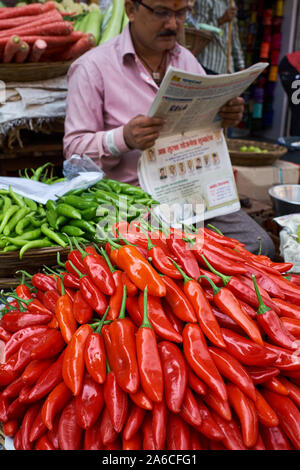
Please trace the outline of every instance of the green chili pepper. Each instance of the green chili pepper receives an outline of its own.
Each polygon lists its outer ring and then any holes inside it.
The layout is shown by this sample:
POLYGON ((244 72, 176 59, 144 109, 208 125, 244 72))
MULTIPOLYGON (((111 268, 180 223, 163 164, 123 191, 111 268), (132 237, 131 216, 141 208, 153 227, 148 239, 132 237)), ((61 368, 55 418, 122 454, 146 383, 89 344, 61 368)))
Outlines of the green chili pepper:
POLYGON ((7 244, 7 242, 6 237, 5 239, 4 237, 0 239, 0 248, 4 248, 7 244))
POLYGON ((40 179, 44 170, 48 167, 54 164, 50 162, 48 162, 43 165, 39 167, 35 170, 31 179, 35 181, 40 181, 40 179))
POLYGON ((18 222, 24 218, 30 211, 30 210, 27 206, 20 208, 12 217, 9 221, 4 228, 3 233, 5 235, 9 235, 15 228, 18 222))
POLYGON ((30 241, 21 248, 19 254, 19 258, 22 259, 25 252, 31 249, 38 248, 53 246, 53 242, 47 238, 42 238, 44 239, 34 240, 30 241))
POLYGON ((38 206, 37 207, 37 203, 33 200, 29 198, 25 197, 23 197, 25 203, 32 211, 36 211, 38 206))
POLYGON ((78 237, 84 235, 85 232, 80 228, 75 226, 70 225, 66 225, 61 228, 62 233, 64 233, 70 236, 78 237))
POLYGON ((49 224, 51 228, 56 229, 58 228, 57 219, 57 215, 56 210, 51 208, 52 209, 47 210, 46 217, 47 221, 49 224))
POLYGON ((6 225, 11 218, 19 208, 19 206, 17 205, 13 205, 9 207, 9 208, 4 215, 4 216, 1 222, 0 229, 0 233, 2 233, 6 225))
POLYGON ((41 229, 42 233, 48 238, 52 240, 64 248, 67 246, 67 243, 61 238, 59 234, 52 230, 51 230, 47 224, 42 224, 41 229))
POLYGON ((85 232, 87 232, 93 235, 96 233, 96 229, 93 224, 85 220, 72 220, 69 222, 69 226, 71 226, 76 227, 81 229, 85 232))
POLYGON ((46 203, 46 209, 49 210, 54 210, 54 211, 56 210, 56 206, 57 206, 55 201, 53 200, 48 200, 46 203))
POLYGON ((70 219, 66 218, 68 217, 62 216, 61 215, 57 217, 57 227, 61 227, 59 226, 66 224, 66 222, 70 219))
POLYGON ((62 215, 71 219, 76 219, 80 220, 82 217, 80 212, 75 208, 74 207, 64 203, 59 203, 57 206, 57 213, 60 215, 62 215))
POLYGON ((16 240, 20 239, 29 241, 34 240, 40 237, 42 232, 41 233, 41 228, 34 228, 36 229, 26 231, 21 234, 17 237, 11 238, 13 237, 9 237, 13 240, 17 239, 16 240))
POLYGON ((30 211, 30 213, 18 222, 15 227, 15 232, 17 235, 21 235, 24 231, 26 227, 28 227, 31 223, 31 222, 30 218, 32 214, 30 211))
POLYGON ((1 197, 4 202, 2 209, 3 214, 4 213, 11 207, 12 203, 12 201, 10 197, 1 195, 1 197))
MULTIPOLYGON (((89 207, 89 208, 82 211, 81 210, 82 219, 87 220, 85 221, 93 220, 96 216, 96 212, 97 214, 98 208, 96 207, 89 207)), ((109 211, 108 209, 106 213, 110 212, 109 211)))
POLYGON ((40 227, 42 223, 44 223, 46 221, 46 217, 40 218, 35 218, 34 214, 33 216, 28 217, 30 218, 30 223, 35 227, 40 227))
POLYGON ((44 207, 42 206, 44 205, 39 204, 37 210, 37 212, 40 216, 45 217, 46 217, 46 211, 44 207))
POLYGON ((16 204, 20 207, 24 207, 25 203, 23 197, 18 194, 12 190, 11 186, 9 186, 9 194, 10 196, 16 204))
POLYGON ((97 203, 94 198, 86 199, 88 198, 83 198, 79 196, 73 195, 68 195, 70 196, 65 196, 61 198, 62 202, 68 204, 73 207, 77 209, 86 209, 90 207, 92 206, 90 205, 97 205, 97 203))
POLYGON ((8 245, 1 251, 4 252, 15 251, 19 250, 19 247, 16 245, 8 245))

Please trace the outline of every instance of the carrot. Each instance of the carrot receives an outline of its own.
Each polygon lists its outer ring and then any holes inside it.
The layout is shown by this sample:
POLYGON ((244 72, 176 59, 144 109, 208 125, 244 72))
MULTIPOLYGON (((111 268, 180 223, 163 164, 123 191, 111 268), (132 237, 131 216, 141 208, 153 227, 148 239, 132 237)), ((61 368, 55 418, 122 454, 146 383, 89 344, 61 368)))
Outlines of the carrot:
POLYGON ((77 58, 89 50, 96 45, 96 40, 94 35, 90 34, 85 34, 84 36, 76 41, 61 57, 61 60, 66 60, 75 59, 77 58))
POLYGON ((39 27, 46 25, 51 24, 55 22, 64 23, 64 21, 59 14, 50 12, 48 12, 40 19, 39 17, 43 15, 38 15, 38 17, 34 17, 33 16, 34 20, 28 23, 0 31, 0 37, 4 37, 8 34, 21 34, 25 33, 32 28, 39 27))
POLYGON ((61 16, 58 11, 54 11, 46 12, 38 15, 30 16, 23 16, 15 18, 4 19, 0 19, 0 27, 1 33, 5 30, 7 30, 13 28, 22 27, 25 25, 30 23, 35 24, 43 24, 43 22, 45 18, 49 19, 50 18, 59 20, 63 21, 62 17, 61 16))
POLYGON ((20 45, 21 41, 20 37, 16 36, 11 36, 7 41, 4 48, 3 55, 3 63, 10 63, 18 50, 20 45))
POLYGON ((55 3, 50 1, 43 4, 37 3, 29 4, 24 6, 18 7, 11 7, 1 8, 0 13, 0 19, 11 18, 20 17, 18 16, 36 15, 47 11, 56 9, 55 3))
POLYGON ((42 56, 45 52, 47 48, 47 43, 42 39, 37 39, 33 44, 31 48, 28 60, 30 62, 39 62, 42 56))
POLYGON ((15 63, 24 63, 26 60, 28 56, 30 49, 28 44, 24 41, 22 41, 19 47, 19 49, 15 55, 14 60, 15 63))
MULTIPOLYGON (((75 42, 85 34, 80 31, 74 31, 67 36, 43 36, 42 39, 46 42, 49 49, 53 47, 63 47, 71 44, 75 42)), ((22 35, 21 39, 25 41, 31 46, 37 39, 41 39, 41 35, 32 35, 24 36, 22 35)), ((8 38, 0 38, 0 51, 6 44, 8 38)))
POLYGON ((0 39, 11 35, 11 33, 21 35, 19 36, 33 35, 46 36, 57 35, 55 36, 64 35, 69 35, 73 30, 73 26, 70 22, 58 21, 53 21, 46 24, 32 26, 32 24, 24 25, 24 27, 15 28, 14 30, 9 30, 6 34, 6 31, 2 31, 0 34, 0 39))

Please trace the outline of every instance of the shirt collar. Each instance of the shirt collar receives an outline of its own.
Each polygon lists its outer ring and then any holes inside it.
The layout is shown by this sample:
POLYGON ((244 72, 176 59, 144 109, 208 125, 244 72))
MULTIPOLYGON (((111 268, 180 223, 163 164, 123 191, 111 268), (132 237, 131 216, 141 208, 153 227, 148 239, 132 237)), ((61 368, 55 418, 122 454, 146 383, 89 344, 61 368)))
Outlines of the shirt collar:
MULTIPOLYGON (((130 26, 128 23, 123 30, 120 36, 120 49, 122 60, 123 62, 127 56, 136 56, 136 54, 132 40, 130 32, 130 26)), ((170 56, 178 57, 180 55, 181 51, 180 44, 176 43, 173 49, 169 51, 170 56)))

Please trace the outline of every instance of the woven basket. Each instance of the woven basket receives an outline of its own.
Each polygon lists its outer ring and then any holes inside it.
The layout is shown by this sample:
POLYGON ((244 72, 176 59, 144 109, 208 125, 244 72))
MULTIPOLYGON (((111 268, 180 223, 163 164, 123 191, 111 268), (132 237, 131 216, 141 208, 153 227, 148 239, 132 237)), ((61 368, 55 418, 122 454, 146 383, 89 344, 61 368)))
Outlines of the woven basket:
POLYGON ((212 32, 204 30, 199 30, 192 28, 186 27, 184 37, 184 46, 191 51, 193 55, 198 56, 207 45, 213 39, 214 35, 212 32))
POLYGON ((24 255, 22 259, 19 259, 19 251, 3 253, 0 253, 0 283, 3 278, 3 283, 7 283, 7 279, 15 277, 17 270, 24 270, 32 274, 36 272, 45 265, 50 267, 57 265, 57 254, 59 251, 60 255, 61 261, 65 261, 70 248, 54 247, 47 247, 34 250, 28 250, 24 255))
POLYGON ((242 166, 262 166, 271 165, 277 160, 283 156, 288 150, 284 147, 279 145, 267 143, 268 142, 252 141, 254 140, 227 139, 227 144, 230 156, 231 162, 233 165, 242 166), (243 146, 254 146, 258 147, 263 150, 269 151, 265 153, 247 152, 243 152, 239 149, 243 146))
POLYGON ((13 64, 15 63, 7 64, 0 64, 0 80, 7 82, 27 82, 41 80, 45 80, 54 78, 62 76, 66 74, 72 61, 66 61, 62 62, 43 62, 35 63, 13 64))

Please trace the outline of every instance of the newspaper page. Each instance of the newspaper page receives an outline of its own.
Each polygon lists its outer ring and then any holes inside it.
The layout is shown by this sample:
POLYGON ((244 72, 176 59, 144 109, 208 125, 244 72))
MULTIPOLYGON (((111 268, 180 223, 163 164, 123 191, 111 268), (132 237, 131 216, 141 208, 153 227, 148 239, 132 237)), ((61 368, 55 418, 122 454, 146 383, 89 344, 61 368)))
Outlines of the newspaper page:
POLYGON ((200 221, 239 210, 240 205, 225 137, 221 127, 220 108, 231 99, 242 94, 266 67, 268 63, 258 63, 243 71, 224 75, 195 75, 170 67, 147 115, 163 117, 167 120, 154 147, 143 152, 138 164, 138 176, 141 187, 160 202, 159 211, 162 217, 172 219, 175 224, 194 224, 200 221))

